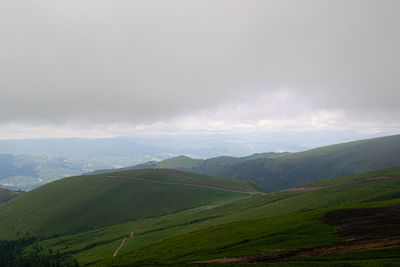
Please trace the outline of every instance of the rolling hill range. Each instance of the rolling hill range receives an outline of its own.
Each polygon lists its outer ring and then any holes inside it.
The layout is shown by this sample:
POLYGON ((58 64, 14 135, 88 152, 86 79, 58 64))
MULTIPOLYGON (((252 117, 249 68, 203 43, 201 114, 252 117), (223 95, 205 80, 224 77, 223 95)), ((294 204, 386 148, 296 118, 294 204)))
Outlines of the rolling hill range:
POLYGON ((184 156, 174 158, 158 162, 150 162, 127 168, 125 169, 162 168, 170 168, 223 177, 232 178, 240 180, 251 180, 265 188, 268 191, 276 191, 297 186, 302 184, 320 180, 365 172, 385 168, 395 167, 400 165, 400 135, 395 135, 344 143, 318 148, 302 152, 294 153, 263 153, 241 158, 227 157, 220 157, 203 160, 191 159, 184 156))
POLYGON ((201 172, 213 172, 216 170, 225 168, 233 165, 251 160, 267 158, 276 158, 284 155, 288 155, 288 152, 280 153, 269 152, 267 153, 259 153, 244 157, 221 156, 209 159, 194 159, 183 155, 171 158, 166 159, 161 161, 150 161, 145 163, 127 167, 116 169, 108 169, 98 170, 88 173, 91 174, 95 174, 111 172, 124 170, 145 169, 158 169, 163 168, 167 169, 188 170, 204 170, 201 172))
POLYGON ((250 194, 260 194, 262 189, 251 182, 220 178, 171 170, 132 170, 99 175, 79 176, 58 180, 26 193, 5 203, 0 206, 0 238, 4 239, 15 238, 29 235, 46 237, 91 229, 97 227, 141 219, 155 217, 188 209, 206 205, 213 202, 235 198, 250 194))
POLYGON ((274 262, 279 266, 289 264, 302 264, 306 266, 321 265, 336 266, 342 264, 348 266, 394 266, 400 262, 400 167, 315 182, 285 191, 262 194, 250 183, 168 170, 124 171, 107 174, 66 178, 19 196, 0 206, 0 214, 7 213, 8 217, 19 216, 20 222, 1 218, 1 228, 13 232, 13 237, 3 230, 0 234, 2 239, 9 237, 17 238, 16 230, 11 225, 17 226, 20 233, 26 232, 48 235, 23 249, 26 256, 34 250, 49 258, 56 251, 60 258, 73 257, 80 265, 113 266, 171 264, 195 262, 204 263, 223 263, 274 262), (138 210, 135 201, 146 206, 151 214, 138 210), (75 226, 75 232, 67 232, 63 220, 75 226), (39 209, 39 205, 53 206, 54 201, 61 212, 54 208, 39 209), (177 188, 181 187, 192 194, 189 198, 177 188), (116 196, 116 191, 120 195, 117 202, 112 202, 110 196, 116 196), (62 185, 68 193, 63 194, 56 188, 62 185), (161 201, 157 196, 160 192, 164 193, 161 201), (100 211, 109 218, 99 217, 100 211), (123 184, 125 191, 115 184, 123 184), (59 220, 53 220, 57 216, 64 216, 59 220), (82 191, 82 186, 89 187, 82 191), (93 210, 98 205, 100 210, 93 210), (29 207, 24 210, 21 205, 29 207), (136 187, 140 190, 132 191, 136 187), (148 200, 150 193, 152 200, 148 200))

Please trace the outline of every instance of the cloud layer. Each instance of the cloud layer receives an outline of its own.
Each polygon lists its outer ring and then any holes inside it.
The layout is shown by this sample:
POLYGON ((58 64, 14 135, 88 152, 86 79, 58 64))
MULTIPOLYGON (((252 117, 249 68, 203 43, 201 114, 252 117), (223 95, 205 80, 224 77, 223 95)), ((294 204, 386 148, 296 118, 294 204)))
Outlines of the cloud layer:
POLYGON ((400 55, 399 0, 375 1, 364 0, 342 1, 256 1, 252 0, 156 1, 123 1, 87 0, 56 1, 50 0, 18 1, 4 0, 0 4, 0 123, 28 123, 57 124, 69 122, 113 123, 117 122, 144 125, 170 120, 175 117, 185 118, 192 116, 200 125, 199 114, 226 114, 212 120, 227 124, 258 124, 282 120, 295 119, 302 116, 308 120, 310 114, 338 119, 346 117, 348 123, 396 122, 400 115, 400 55), (285 101, 277 101, 276 97, 288 94, 292 99, 289 107, 285 101), (255 100, 259 109, 250 108, 255 100))

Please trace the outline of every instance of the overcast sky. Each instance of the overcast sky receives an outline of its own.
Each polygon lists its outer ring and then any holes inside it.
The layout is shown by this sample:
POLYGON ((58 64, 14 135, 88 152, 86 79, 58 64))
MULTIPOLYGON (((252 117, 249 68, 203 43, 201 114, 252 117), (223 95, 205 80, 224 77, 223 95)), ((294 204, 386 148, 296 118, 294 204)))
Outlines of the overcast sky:
POLYGON ((219 0, 178 1, 88 0, 1 0, 0 8, 0 138, 47 137, 63 137, 72 136, 95 137, 142 133, 229 132, 257 132, 337 130, 371 133, 400 133, 400 0, 287 1, 219 0))

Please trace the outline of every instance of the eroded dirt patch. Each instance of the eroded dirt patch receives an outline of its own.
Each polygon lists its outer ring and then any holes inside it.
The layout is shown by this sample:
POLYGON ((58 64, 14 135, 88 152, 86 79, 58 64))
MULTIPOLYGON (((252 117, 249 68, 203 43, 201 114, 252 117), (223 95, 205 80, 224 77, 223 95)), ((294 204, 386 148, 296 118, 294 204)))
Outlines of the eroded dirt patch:
POLYGON ((336 210, 326 213, 321 219, 324 223, 338 227, 337 235, 356 239, 391 239, 396 238, 400 239, 400 205, 395 206, 376 208, 368 208, 348 209, 336 210))

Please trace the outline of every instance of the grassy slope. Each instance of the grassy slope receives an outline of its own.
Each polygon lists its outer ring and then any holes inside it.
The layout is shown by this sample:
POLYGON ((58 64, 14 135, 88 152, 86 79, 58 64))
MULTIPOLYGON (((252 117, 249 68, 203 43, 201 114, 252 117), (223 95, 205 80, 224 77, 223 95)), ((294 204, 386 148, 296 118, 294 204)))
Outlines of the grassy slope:
POLYGON ((151 161, 144 163, 138 165, 125 167, 117 169, 108 169, 98 170, 88 173, 91 174, 97 174, 108 173, 118 171, 134 170, 149 169, 158 169, 162 168, 166 169, 189 170, 195 167, 203 161, 202 159, 193 159, 189 157, 185 156, 179 156, 157 162, 155 161, 151 161))
POLYGON ((198 173, 221 177, 225 177, 243 180, 251 180, 259 185, 263 186, 267 191, 276 191, 297 186, 303 184, 334 177, 338 177, 386 168, 394 167, 400 165, 400 135, 390 136, 356 141, 327 146, 297 153, 263 153, 239 158, 223 156, 204 160, 197 160, 182 156, 165 160, 160 162, 150 162, 128 168, 166 168, 183 169, 198 173))
POLYGON ((364 140, 323 147, 303 152, 289 154, 276 158, 259 159, 246 161, 233 165, 228 168, 223 168, 215 172, 210 173, 202 170, 192 170, 196 172, 206 173, 213 175, 238 179, 250 179, 263 187, 268 191, 275 191, 329 178, 345 176, 385 168, 395 167, 400 165, 400 135, 391 136, 364 140))
MULTIPOLYGON (((176 169, 186 170, 191 169, 193 168, 205 160, 201 159, 193 159, 189 157, 185 156, 181 155, 183 156, 179 156, 171 158, 156 162, 157 161, 151 161, 141 164, 133 166, 122 168, 120 170, 144 169, 157 169, 161 168, 176 169)), ((109 170, 99 170, 98 172, 104 171, 105 172, 114 171, 111 169, 109 170)))
POLYGON ((249 189, 258 191, 262 192, 266 192, 263 188, 251 181, 236 180, 228 178, 219 177, 206 175, 188 172, 186 171, 181 171, 179 172, 190 176, 196 178, 211 182, 222 183, 249 189))
POLYGON ((201 163, 204 160, 200 159, 193 159, 189 157, 185 156, 180 156, 176 157, 157 162, 157 167, 160 168, 167 168, 171 169, 180 168, 189 169, 194 167, 201 163))
POLYGON ((335 185, 340 183, 344 183, 359 179, 366 178, 388 176, 388 177, 393 176, 400 176, 400 167, 392 167, 394 168, 389 168, 380 170, 376 170, 359 174, 351 175, 338 178, 335 178, 327 179, 311 183, 304 185, 307 187, 320 186, 324 186, 335 185))
POLYGON ((97 170, 89 174, 97 174, 111 172, 118 170, 149 169, 154 169, 165 168, 170 169, 185 170, 189 171, 194 170, 207 170, 201 172, 206 173, 213 173, 214 170, 219 170, 220 168, 243 162, 250 160, 265 158, 274 158, 289 154, 290 153, 279 153, 269 152, 267 153, 257 153, 249 156, 243 157, 238 157, 222 156, 204 160, 202 159, 193 159, 189 157, 183 155, 171 158, 156 162, 157 161, 151 161, 133 166, 126 167, 118 169, 113 169, 97 170))
MULTIPOLYGON (((97 175, 81 176, 72 177, 56 181, 24 194, 0 206, 0 238, 16 238, 27 234, 43 236, 50 236, 56 234, 72 233, 93 228, 129 221, 160 216, 208 204, 217 201, 240 197, 246 194, 202 186, 196 186, 196 182, 190 181, 178 175, 162 170, 136 170, 97 175)), ((246 188, 250 187, 250 183, 222 179, 225 183, 229 183, 246 188)), ((196 178, 200 179, 219 179, 202 175, 196 178)))
POLYGON ((383 266, 387 267, 392 266, 399 266, 400 258, 400 248, 395 248, 391 249, 377 250, 370 251, 366 251, 355 253, 348 253, 341 255, 336 255, 321 257, 314 257, 302 259, 294 259, 281 262, 278 266, 286 265, 289 266, 297 265, 306 266, 364 266, 378 267, 383 266))
MULTIPOLYGON (((316 199, 327 206, 324 208, 301 212, 301 209, 296 212, 285 215, 268 217, 268 215, 264 213, 265 218, 259 218, 262 209, 255 209, 247 212, 243 217, 247 219, 225 224, 218 225, 183 235, 167 239, 161 242, 138 249, 131 254, 121 255, 120 259, 116 259, 115 262, 120 264, 129 262, 146 263, 161 263, 184 262, 225 257, 232 257, 260 253, 312 247, 329 244, 333 242, 342 240, 334 235, 336 229, 320 222, 314 219, 322 216, 324 212, 334 208, 354 207, 354 203, 345 205, 343 204, 337 206, 321 199, 316 199)), ((379 205, 400 204, 400 199, 378 203, 381 204, 379 205)), ((361 203, 356 207, 370 207, 378 204, 377 203, 361 203)), ((264 208, 265 212, 276 207, 264 208)), ((292 199, 285 204, 294 204, 292 199)), ((368 200, 364 196, 363 200, 368 200)))
MULTIPOLYGON (((101 228, 71 236, 63 236, 45 241, 41 244, 46 248, 50 248, 73 255, 82 263, 91 263, 101 260, 106 261, 97 263, 102 266, 129 264, 186 262, 199 260, 246 255, 251 254, 317 246, 343 240, 334 235, 336 229, 315 219, 320 217, 327 211, 334 209, 357 207, 375 207, 396 204, 400 204, 399 191, 400 179, 380 181, 373 181, 356 184, 341 185, 323 190, 305 193, 272 193, 262 196, 254 196, 233 200, 222 200, 217 203, 155 218, 143 219, 101 228), (120 243, 123 237, 127 237, 129 232, 140 229, 134 238, 128 238, 118 257, 111 259, 111 255, 120 243)), ((400 175, 400 168, 375 172, 374 175, 400 175)), ((371 173, 356 177, 370 177, 371 173)), ((335 180, 330 180, 330 185, 338 182, 335 180)))
MULTIPOLYGON (((227 215, 229 223, 215 226, 168 239, 162 242, 136 250, 133 255, 122 256, 116 260, 117 263, 134 262, 159 262, 163 263, 174 262, 178 260, 183 262, 201 259, 209 259, 259 253, 283 249, 292 249, 317 246, 341 240, 334 235, 335 229, 315 220, 328 210, 349 207, 370 207, 400 203, 399 198, 378 202, 369 202, 372 198, 376 199, 380 196, 391 195, 399 191, 398 187, 400 183, 399 180, 371 182, 344 185, 322 191, 294 195, 271 203, 243 211, 239 214, 227 215)), ((397 175, 400 169, 393 170, 392 174, 397 175)))

